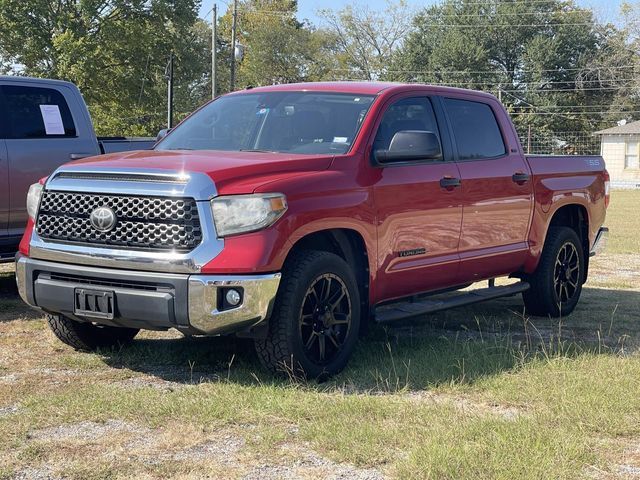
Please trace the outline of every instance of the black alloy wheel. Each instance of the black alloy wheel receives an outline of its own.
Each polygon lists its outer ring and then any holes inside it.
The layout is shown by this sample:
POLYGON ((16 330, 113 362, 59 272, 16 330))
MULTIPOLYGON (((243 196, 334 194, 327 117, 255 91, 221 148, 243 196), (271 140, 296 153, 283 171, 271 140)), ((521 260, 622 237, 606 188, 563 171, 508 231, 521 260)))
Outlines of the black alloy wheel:
POLYGON ((349 292, 343 281, 336 274, 328 273, 319 276, 314 280, 306 293, 299 315, 299 331, 306 356, 317 365, 325 365, 330 362, 340 353, 349 334, 351 326, 351 300, 349 292))
POLYGON ((560 226, 554 226, 549 228, 542 253, 536 271, 523 277, 530 285, 530 289, 522 293, 527 313, 532 315, 557 317, 569 315, 575 308, 581 295, 582 286, 585 281, 586 262, 581 240, 576 231, 570 227, 560 226))
POLYGON ((360 290, 352 268, 338 255, 326 251, 302 250, 292 254, 285 264, 272 314, 269 320, 269 328, 265 338, 256 338, 254 344, 261 363, 274 373, 301 379, 326 378, 339 372, 345 367, 354 350, 360 332, 361 310, 360 290))
POLYGON ((557 256, 554 269, 554 288, 557 299, 561 306, 571 301, 578 290, 581 276, 579 254, 574 244, 570 242, 566 242, 559 250, 557 256))

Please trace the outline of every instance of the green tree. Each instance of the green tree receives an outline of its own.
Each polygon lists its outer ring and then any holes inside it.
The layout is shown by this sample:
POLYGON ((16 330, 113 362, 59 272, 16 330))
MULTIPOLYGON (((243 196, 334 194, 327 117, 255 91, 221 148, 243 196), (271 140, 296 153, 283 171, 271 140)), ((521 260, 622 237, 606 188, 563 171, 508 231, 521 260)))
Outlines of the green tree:
POLYGON ((546 2, 529 2, 525 0, 516 0, 508 2, 478 2, 474 0, 448 0, 443 3, 423 10, 414 20, 414 29, 408 36, 401 52, 395 57, 392 72, 395 79, 443 84, 486 90, 497 94, 512 113, 518 130, 523 134, 531 128, 536 132, 576 132, 580 136, 589 134, 601 126, 603 119, 601 112, 612 101, 612 94, 590 78, 588 72, 594 70, 594 60, 605 49, 611 47, 611 40, 617 32, 613 26, 598 26, 590 9, 578 8, 572 0, 550 0, 546 2))
POLYGON ((196 22, 199 0, 62 0, 58 2, 47 0, 0 0, 0 48, 1 68, 6 72, 71 80, 79 86, 89 106, 99 134, 152 135, 165 124, 166 94, 166 80, 164 74, 170 51, 175 54, 176 108, 177 113, 189 112, 202 101, 208 59, 207 28, 196 22))
MULTIPOLYGON (((315 29, 307 22, 297 21, 297 2, 290 0, 246 0, 239 2, 237 25, 237 42, 244 47, 244 58, 237 66, 237 75, 236 88, 317 80, 323 78, 330 69, 334 67, 332 49, 334 39, 324 31, 315 29)), ((229 88, 228 78, 232 16, 230 7, 220 19, 219 26, 220 43, 223 66, 219 68, 221 88, 225 91, 229 88)))

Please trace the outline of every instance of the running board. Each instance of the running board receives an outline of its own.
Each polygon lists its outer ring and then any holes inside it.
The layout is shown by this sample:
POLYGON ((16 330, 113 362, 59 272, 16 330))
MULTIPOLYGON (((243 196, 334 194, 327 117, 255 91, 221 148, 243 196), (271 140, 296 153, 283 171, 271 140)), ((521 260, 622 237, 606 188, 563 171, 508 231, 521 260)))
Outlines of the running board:
POLYGON ((481 302, 492 299, 516 295, 529 289, 529 283, 522 281, 511 285, 501 286, 492 286, 458 294, 444 299, 436 300, 431 300, 427 299, 411 302, 402 302, 382 307, 376 309, 374 318, 377 323, 387 323, 407 318, 436 312, 453 308, 481 302))

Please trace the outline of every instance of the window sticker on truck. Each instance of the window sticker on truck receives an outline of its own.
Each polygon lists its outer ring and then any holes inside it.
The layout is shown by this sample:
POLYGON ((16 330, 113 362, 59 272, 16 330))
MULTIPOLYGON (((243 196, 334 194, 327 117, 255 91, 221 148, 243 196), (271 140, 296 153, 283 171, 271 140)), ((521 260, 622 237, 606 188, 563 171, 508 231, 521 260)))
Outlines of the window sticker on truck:
POLYGON ((47 105, 41 104, 39 106, 45 128, 46 135, 64 135, 65 131, 61 114, 58 105, 47 105))

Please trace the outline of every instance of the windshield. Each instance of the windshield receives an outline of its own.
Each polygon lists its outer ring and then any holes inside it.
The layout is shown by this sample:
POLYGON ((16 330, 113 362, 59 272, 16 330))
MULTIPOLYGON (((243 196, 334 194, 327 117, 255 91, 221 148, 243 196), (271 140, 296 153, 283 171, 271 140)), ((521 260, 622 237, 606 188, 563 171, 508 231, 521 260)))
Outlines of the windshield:
POLYGON ((247 93, 222 97, 209 104, 188 118, 157 146, 157 150, 177 150, 181 149, 196 150, 255 151, 309 154, 342 154, 348 151, 373 100, 373 96, 347 94, 308 92, 270 92, 266 93, 247 93))

